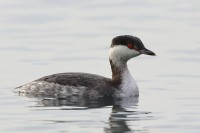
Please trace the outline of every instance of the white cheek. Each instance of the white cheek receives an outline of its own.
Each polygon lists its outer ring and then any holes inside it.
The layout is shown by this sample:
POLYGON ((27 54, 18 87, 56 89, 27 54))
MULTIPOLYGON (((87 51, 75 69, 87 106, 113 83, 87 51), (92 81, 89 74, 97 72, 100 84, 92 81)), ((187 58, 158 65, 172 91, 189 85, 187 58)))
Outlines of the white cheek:
POLYGON ((140 55, 140 52, 139 52, 134 49, 129 49, 130 53, 132 57, 136 57, 136 56, 140 55))
POLYGON ((110 59, 116 59, 114 58, 121 59, 127 59, 127 60, 133 57, 140 55, 141 54, 137 51, 133 49, 129 49, 128 47, 122 45, 118 45, 113 47, 111 49, 110 47, 109 55, 110 59))

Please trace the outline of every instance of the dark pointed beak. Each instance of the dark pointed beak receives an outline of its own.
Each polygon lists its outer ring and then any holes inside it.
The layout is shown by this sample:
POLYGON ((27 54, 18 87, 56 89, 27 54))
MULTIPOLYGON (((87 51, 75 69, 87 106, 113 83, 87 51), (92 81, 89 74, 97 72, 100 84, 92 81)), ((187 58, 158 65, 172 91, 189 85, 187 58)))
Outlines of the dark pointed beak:
POLYGON ((140 50, 140 53, 143 54, 154 56, 157 55, 155 53, 145 48, 146 49, 140 50))

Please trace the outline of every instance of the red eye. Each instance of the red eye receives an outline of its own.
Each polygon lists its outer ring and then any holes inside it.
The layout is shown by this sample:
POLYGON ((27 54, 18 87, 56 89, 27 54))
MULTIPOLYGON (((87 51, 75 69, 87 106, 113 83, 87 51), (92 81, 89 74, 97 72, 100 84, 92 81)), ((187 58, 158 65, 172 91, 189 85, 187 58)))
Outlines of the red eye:
POLYGON ((134 46, 132 44, 128 44, 127 47, 130 49, 134 49, 134 46))

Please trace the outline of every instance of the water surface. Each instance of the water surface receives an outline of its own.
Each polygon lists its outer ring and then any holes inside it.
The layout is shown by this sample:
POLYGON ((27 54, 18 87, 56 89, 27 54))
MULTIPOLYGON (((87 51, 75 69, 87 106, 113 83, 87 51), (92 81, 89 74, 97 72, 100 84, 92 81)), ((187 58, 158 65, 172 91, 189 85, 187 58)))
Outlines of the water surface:
POLYGON ((166 1, 150 0, 151 1, 143 0, 138 1, 132 0, 103 1, 97 0, 76 1, 52 0, 14 0, 0 1, 0 58, 1 62, 0 69, 1 73, 0 100, 1 107, 0 114, 0 132, 4 133, 51 132, 90 133, 111 133, 135 132, 142 133, 199 133, 200 127, 200 87, 199 82, 200 76, 199 72, 200 64, 200 41, 199 37, 200 31, 200 16, 199 0, 193 0, 189 1, 183 0, 170 0, 166 1), (130 71, 138 83, 140 90, 140 98, 127 98, 111 103, 104 101, 99 103, 93 102, 87 104, 81 101, 79 104, 70 104, 64 100, 31 98, 19 96, 12 92, 13 88, 34 80, 43 76, 55 73, 64 72, 87 72, 102 75, 107 77, 111 77, 111 73, 108 58, 108 51, 112 37, 124 34, 129 34, 138 36, 144 42, 145 46, 156 53, 157 57, 152 57, 143 55, 132 60, 128 63, 130 71))

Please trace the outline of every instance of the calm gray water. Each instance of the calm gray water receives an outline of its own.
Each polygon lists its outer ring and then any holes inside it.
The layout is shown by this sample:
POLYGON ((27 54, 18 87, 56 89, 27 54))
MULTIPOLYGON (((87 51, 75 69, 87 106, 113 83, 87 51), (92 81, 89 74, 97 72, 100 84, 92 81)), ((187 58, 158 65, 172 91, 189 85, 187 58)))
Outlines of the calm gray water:
POLYGON ((155 0, 113 0, 109 1, 103 0, 55 0, 2 0, 0 3, 0 75, 0 132, 3 133, 63 133, 67 132, 72 133, 122 133, 126 132, 143 133, 200 133, 200 75, 199 71, 200 65, 200 7, 200 0, 169 0, 165 1, 155 0), (34 80, 43 76, 55 73, 64 72, 88 72, 110 77, 111 73, 108 58, 108 51, 112 37, 123 34, 130 34, 140 37, 146 47, 155 52, 158 56, 152 57, 143 55, 129 61, 129 68, 133 76, 138 83, 140 90, 140 95, 139 99, 128 98, 117 101, 111 104, 104 101, 97 103, 89 103, 82 101, 77 104, 71 104, 63 100, 30 98, 16 95, 12 92, 13 88, 34 80))

